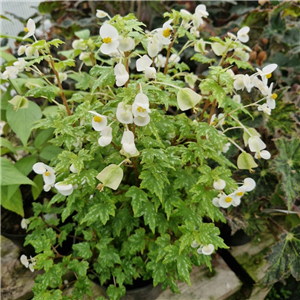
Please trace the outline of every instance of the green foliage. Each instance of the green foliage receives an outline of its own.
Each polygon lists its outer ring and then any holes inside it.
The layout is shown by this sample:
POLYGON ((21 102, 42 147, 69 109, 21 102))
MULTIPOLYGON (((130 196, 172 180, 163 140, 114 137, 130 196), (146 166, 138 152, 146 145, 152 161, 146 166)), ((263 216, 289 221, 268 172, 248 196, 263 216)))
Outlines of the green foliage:
POLYGON ((300 261, 299 262, 300 240, 300 226, 297 226, 289 232, 282 235, 280 241, 271 247, 272 252, 266 256, 267 261, 272 265, 267 271, 266 275, 263 279, 261 283, 269 285, 279 280, 279 279, 288 277, 291 274, 298 282, 300 279, 299 267, 300 261))

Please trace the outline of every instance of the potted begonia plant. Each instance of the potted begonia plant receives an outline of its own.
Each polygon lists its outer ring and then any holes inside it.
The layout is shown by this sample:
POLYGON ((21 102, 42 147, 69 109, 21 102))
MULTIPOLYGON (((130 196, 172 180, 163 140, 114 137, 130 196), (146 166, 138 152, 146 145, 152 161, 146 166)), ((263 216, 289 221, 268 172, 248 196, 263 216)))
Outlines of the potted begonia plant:
POLYGON ((98 10, 97 15, 101 23, 99 36, 91 36, 88 29, 77 32, 71 49, 59 52, 65 59, 54 58, 50 49, 64 43, 57 39, 49 41, 35 39, 35 21, 28 20, 26 38, 33 38, 33 42, 19 47, 19 55, 25 54, 27 59, 21 58, 3 73, 5 79, 16 76, 23 70, 34 71, 44 84, 29 89, 24 97, 45 97, 57 107, 35 123, 34 128, 45 129, 52 128, 54 136, 49 142, 63 150, 47 164, 41 161, 33 165, 33 172, 42 175, 45 191, 53 191, 57 194, 48 202, 34 204, 34 216, 25 221, 30 232, 25 243, 34 246, 37 255, 32 258, 21 257, 22 264, 33 269, 44 269, 45 273, 36 277, 33 299, 70 299, 62 294, 66 285, 62 278, 68 272, 74 273, 72 299, 80 299, 86 294, 91 295, 91 278, 105 286, 109 299, 119 299, 126 294, 126 286, 132 285, 135 279, 153 279, 153 286, 161 284, 163 289, 168 287, 174 292, 179 292, 176 279, 189 283, 192 266, 205 264, 211 269, 211 255, 219 248, 227 248, 214 221, 226 222, 222 211, 239 205, 245 195, 253 190, 256 184, 251 177, 252 170, 257 166, 255 159, 269 159, 270 155, 258 132, 242 123, 238 117, 242 113, 251 115, 247 107, 256 107, 261 113, 270 114, 275 105, 276 95, 268 81, 277 64, 271 64, 255 71, 248 61, 251 49, 247 46, 249 27, 243 27, 236 34, 228 33, 225 38, 215 37, 205 40, 199 36, 199 29, 209 15, 205 5, 199 5, 193 14, 184 10, 165 13, 166 21, 162 26, 150 32, 132 15, 111 17, 106 12, 98 10), (190 60, 211 65, 206 74, 194 74, 180 59, 186 49, 195 51, 190 60), (71 233, 76 241, 70 255, 62 255, 57 248, 71 233), (76 91, 67 97, 61 83, 68 78, 76 81, 76 91), (243 135, 245 145, 240 145, 227 134, 232 129, 239 129, 243 135), (233 179, 231 170, 237 168, 250 171, 248 177, 233 179), (233 164, 226 156, 229 147, 236 147, 240 153, 233 164), (241 94, 256 90, 254 102, 244 104, 241 94), (42 73, 37 66, 42 61, 49 63, 49 76, 42 73), (56 214, 57 218, 44 219, 43 214, 56 214), (179 51, 176 46, 179 40, 185 42, 179 51), (244 72, 232 72, 233 65, 244 72), (72 221, 60 226, 70 216, 72 221), (78 69, 74 61, 80 62, 78 69))

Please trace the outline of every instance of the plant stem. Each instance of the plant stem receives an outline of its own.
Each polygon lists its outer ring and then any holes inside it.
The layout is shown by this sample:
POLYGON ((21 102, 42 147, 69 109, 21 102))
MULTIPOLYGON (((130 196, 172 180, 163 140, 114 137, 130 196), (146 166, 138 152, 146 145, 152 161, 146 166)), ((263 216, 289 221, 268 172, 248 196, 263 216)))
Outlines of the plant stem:
POLYGON ((62 87, 59 77, 59 75, 56 69, 55 68, 54 62, 51 56, 50 57, 50 63, 53 71, 57 80, 58 85, 61 91, 60 94, 67 111, 68 115, 71 116, 72 114, 72 112, 71 112, 66 99, 63 88, 62 87))
POLYGON ((211 104, 209 100, 207 98, 206 101, 200 116, 199 118, 199 122, 201 122, 203 118, 204 114, 206 110, 211 104))
POLYGON ((214 112, 217 105, 217 101, 215 99, 214 102, 213 102, 209 117, 207 123, 210 124, 212 116, 214 112))
POLYGON ((234 142, 231 138, 227 137, 228 140, 233 144, 240 150, 243 152, 245 152, 241 147, 234 142))

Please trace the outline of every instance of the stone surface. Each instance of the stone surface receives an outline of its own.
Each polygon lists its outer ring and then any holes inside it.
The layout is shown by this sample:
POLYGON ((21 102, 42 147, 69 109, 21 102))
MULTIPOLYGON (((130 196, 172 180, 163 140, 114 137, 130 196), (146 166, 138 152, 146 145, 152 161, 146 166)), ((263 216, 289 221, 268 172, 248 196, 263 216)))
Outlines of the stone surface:
POLYGON ((265 275, 266 270, 268 269, 270 265, 264 258, 265 255, 271 251, 269 247, 276 242, 275 238, 271 235, 262 234, 250 242, 244 245, 238 246, 232 246, 229 251, 234 256, 237 261, 245 270, 252 278, 256 282, 262 279, 265 275))
POLYGON ((37 271, 33 272, 26 268, 22 265, 19 259, 20 255, 19 250, 10 240, 5 238, 6 237, 1 236, 1 300, 25 300, 33 298, 32 288, 34 284, 34 278, 39 274, 37 271))
POLYGON ((178 286, 181 294, 176 294, 172 293, 169 289, 165 290, 156 300, 202 300, 223 300, 227 298, 232 295, 239 290, 242 284, 235 274, 232 272, 221 257, 218 257, 213 260, 213 277, 209 277, 210 272, 207 267, 203 266, 199 267, 193 267, 191 275, 191 287, 186 283, 182 282, 178 282, 178 286))
POLYGON ((264 300, 268 294, 272 287, 265 289, 261 288, 257 286, 258 287, 254 287, 254 289, 253 289, 251 294, 249 300, 264 300))

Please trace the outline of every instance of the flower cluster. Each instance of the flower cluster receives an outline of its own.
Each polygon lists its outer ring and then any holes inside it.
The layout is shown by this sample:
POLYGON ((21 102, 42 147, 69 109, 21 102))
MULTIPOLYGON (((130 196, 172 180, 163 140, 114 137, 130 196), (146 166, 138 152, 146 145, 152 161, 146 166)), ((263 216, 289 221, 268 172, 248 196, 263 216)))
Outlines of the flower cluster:
POLYGON ((211 255, 214 251, 214 245, 210 244, 206 245, 201 245, 194 240, 191 245, 192 248, 198 248, 197 251, 198 254, 211 255))
POLYGON ((27 268, 29 268, 31 272, 34 272, 34 266, 35 266, 37 261, 36 260, 35 258, 30 256, 30 258, 29 260, 27 256, 23 254, 22 256, 21 254, 20 260, 23 265, 27 268))

